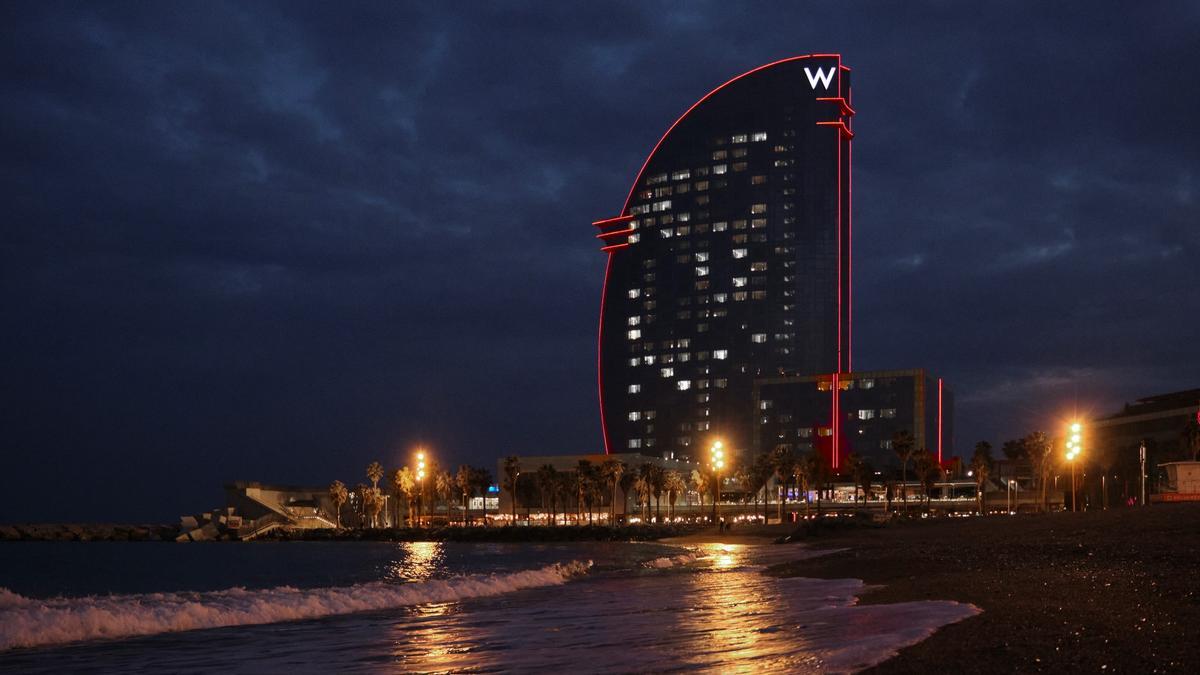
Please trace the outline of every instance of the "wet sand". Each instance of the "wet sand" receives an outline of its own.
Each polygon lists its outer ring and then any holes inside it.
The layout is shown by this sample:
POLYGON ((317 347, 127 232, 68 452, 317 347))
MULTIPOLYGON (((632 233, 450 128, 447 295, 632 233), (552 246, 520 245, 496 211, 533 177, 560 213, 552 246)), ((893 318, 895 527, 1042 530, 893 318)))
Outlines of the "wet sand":
POLYGON ((878 673, 943 672, 1019 673, 1030 672, 1200 672, 1200 504, 1180 504, 1087 513, 933 520, 880 528, 836 531, 808 540, 811 547, 846 549, 829 555, 773 567, 771 574, 825 578, 855 577, 882 586, 861 596, 864 604, 933 599, 967 601, 985 610, 980 615, 947 627, 868 672, 878 673))

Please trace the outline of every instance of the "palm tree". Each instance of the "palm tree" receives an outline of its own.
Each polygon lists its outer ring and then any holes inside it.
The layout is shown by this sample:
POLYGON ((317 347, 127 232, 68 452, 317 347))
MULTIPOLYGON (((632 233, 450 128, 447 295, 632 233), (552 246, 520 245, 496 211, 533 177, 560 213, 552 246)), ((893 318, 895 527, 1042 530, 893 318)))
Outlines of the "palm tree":
MULTIPOLYGON (((803 497, 806 518, 810 515, 810 505, 808 494, 817 480, 819 450, 813 450, 793 462, 792 469, 792 477, 796 481, 799 491, 803 497)), ((818 490, 818 506, 820 499, 820 494, 818 490)))
POLYGON ((455 484, 461 496, 463 512, 463 524, 466 525, 470 523, 470 505, 469 500, 472 495, 474 490, 473 475, 472 467, 464 464, 458 467, 455 478, 455 484))
MULTIPOLYGON (((577 522, 582 521, 582 510, 585 504, 586 496, 589 490, 589 482, 592 463, 588 460, 579 460, 576 470, 574 483, 577 499, 576 510, 577 522)), ((589 510, 589 520, 590 518, 590 508, 589 510)))
POLYGON ((573 492, 573 486, 574 478, 572 473, 568 472, 562 472, 557 474, 554 486, 554 492, 558 503, 561 507, 564 523, 567 519, 567 506, 569 499, 573 492))
POLYGON ((449 522, 450 511, 449 504, 450 500, 453 496, 455 489, 455 483, 454 478, 449 472, 443 470, 436 473, 433 483, 435 492, 438 498, 442 500, 446 507, 447 522, 449 522))
POLYGON ((366 490, 366 496, 364 500, 364 504, 370 519, 371 527, 378 527, 378 521, 379 515, 384 507, 385 501, 381 490, 377 487, 371 487, 366 490))
POLYGON ((1047 498, 1047 486, 1050 475, 1053 469, 1052 444, 1044 432, 1036 431, 1024 438, 1022 443, 1036 475, 1040 483, 1041 501, 1041 507, 1043 511, 1048 511, 1047 498))
POLYGON ((920 486, 925 503, 924 510, 928 513, 930 505, 931 490, 934 486, 940 473, 940 467, 935 456, 927 448, 922 448, 913 454, 915 474, 920 486))
POLYGON ((681 493, 686 490, 686 483, 681 474, 673 470, 665 472, 664 481, 664 486, 668 494, 669 506, 669 519, 674 519, 675 513, 675 505, 681 493))
POLYGON ((329 487, 329 493, 330 499, 335 509, 337 529, 341 528, 340 512, 342 505, 348 500, 348 491, 345 485, 339 480, 334 480, 329 487))
POLYGON ((647 491, 647 513, 643 515, 645 520, 649 520, 649 498, 654 495, 655 483, 654 475, 657 468, 653 463, 645 462, 638 467, 638 477, 642 480, 647 491))
POLYGON ((772 451, 771 462, 778 485, 782 487, 778 510, 778 519, 783 522, 786 505, 788 487, 796 468, 796 456, 789 445, 779 445, 772 451))
POLYGON ((691 482, 693 489, 697 492, 699 499, 699 505, 701 513, 703 512, 704 504, 703 505, 704 496, 708 488, 709 481, 705 472, 701 469, 693 469, 691 476, 691 482))
MULTIPOLYGON (((865 461, 862 456, 855 452, 850 452, 846 459, 846 468, 851 475, 855 486, 855 503, 858 503, 858 491, 862 481, 866 468, 865 461)), ((865 500, 865 489, 864 491, 864 502, 865 500)))
POLYGON ((371 483, 373 488, 378 488, 378 484, 384 475, 384 468, 378 461, 374 461, 366 468, 366 474, 371 483))
POLYGON ((862 473, 858 483, 863 493, 863 501, 864 505, 867 503, 873 484, 875 474, 873 465, 868 460, 862 459, 862 473))
POLYGON ((409 523, 410 527, 415 526, 416 522, 413 517, 413 499, 417 486, 414 472, 409 467, 404 467, 394 472, 393 477, 397 490, 398 496, 403 496, 405 500, 405 510, 409 523))
POLYGON ((624 463, 614 457, 610 457, 605 460, 601 466, 602 475, 609 485, 612 495, 612 501, 610 505, 610 525, 615 525, 616 521, 616 514, 617 488, 625 471, 626 467, 624 463))
POLYGON ((358 525, 360 528, 366 526, 367 513, 366 506, 366 492, 370 487, 363 483, 358 483, 350 493, 354 501, 353 506, 355 512, 358 517, 358 525))
POLYGON ((992 463, 991 444, 986 441, 981 441, 976 444, 971 463, 971 467, 977 488, 977 502, 980 515, 986 514, 985 507, 985 490, 992 463))
POLYGON ((515 517, 517 497, 517 481, 520 474, 520 465, 518 457, 514 456, 509 456, 504 458, 503 462, 504 482, 502 486, 509 494, 510 499, 511 513, 510 525, 515 524, 516 516, 515 517))
POLYGON ((639 475, 634 479, 633 488, 637 495, 639 507, 642 515, 643 523, 648 519, 648 511, 650 495, 652 487, 647 477, 643 475, 639 475))
POLYGON ((662 466, 656 465, 651 465, 650 482, 655 501, 655 523, 661 523, 661 502, 663 493, 665 490, 665 470, 662 466))
POLYGON ((901 462, 902 476, 902 483, 901 488, 905 511, 907 514, 907 468, 915 450, 915 441, 908 430, 900 430, 893 435, 892 446, 895 453, 901 462))
POLYGON ((555 483, 557 476, 557 470, 550 464, 545 464, 538 469, 535 475, 535 479, 541 498, 543 514, 545 512, 549 503, 551 511, 551 525, 556 524, 556 513, 553 508, 555 483))

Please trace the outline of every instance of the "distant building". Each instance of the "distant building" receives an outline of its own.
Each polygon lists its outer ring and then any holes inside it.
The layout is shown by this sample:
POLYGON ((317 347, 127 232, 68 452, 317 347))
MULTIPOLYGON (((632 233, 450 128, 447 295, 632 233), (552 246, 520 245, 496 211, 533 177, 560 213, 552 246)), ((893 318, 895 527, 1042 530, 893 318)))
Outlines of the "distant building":
POLYGON ((842 441, 882 462, 887 456, 882 430, 910 426, 919 443, 949 460, 950 427, 937 424, 926 376, 909 375, 915 393, 850 390, 847 385, 860 379, 852 366, 852 121, 854 114, 850 70, 837 54, 814 54, 783 59, 736 76, 699 99, 667 129, 637 174, 620 211, 594 223, 607 263, 600 310, 598 376, 601 422, 606 453, 633 452, 703 460, 715 439, 743 458, 777 443, 820 445, 782 429, 762 435, 762 412, 751 403, 756 388, 763 379, 791 372, 835 384, 808 393, 798 380, 781 397, 796 396, 792 417, 829 439, 824 449, 835 471, 850 450, 842 441), (846 418, 847 413, 893 409, 896 422, 846 418))
POLYGON ((1192 459, 1185 436, 1188 426, 1197 422, 1200 409, 1200 388, 1136 399, 1134 403, 1125 405, 1120 412, 1097 418, 1089 423, 1089 432, 1092 445, 1101 451, 1120 456, 1136 457, 1143 441, 1147 444, 1148 463, 1192 459))
POLYGON ((830 393, 836 382, 832 375, 807 375, 755 378, 752 399, 757 414, 752 445, 757 453, 768 452, 782 445, 801 453, 816 449, 822 453, 832 467, 835 433, 842 461, 851 451, 864 457, 877 469, 899 467, 899 460, 892 447, 892 439, 897 432, 906 431, 913 435, 915 449, 927 449, 943 462, 953 456, 953 396, 941 380, 920 369, 844 373, 835 379, 840 391, 836 410, 831 410, 832 400, 830 393))

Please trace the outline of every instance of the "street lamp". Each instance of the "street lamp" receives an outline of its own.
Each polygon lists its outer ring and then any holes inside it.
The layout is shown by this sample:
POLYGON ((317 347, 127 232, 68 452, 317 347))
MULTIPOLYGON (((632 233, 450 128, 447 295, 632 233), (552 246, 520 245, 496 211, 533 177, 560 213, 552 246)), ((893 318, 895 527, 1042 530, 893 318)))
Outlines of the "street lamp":
POLYGON ((713 505, 713 517, 714 523, 718 522, 719 516, 720 480, 720 475, 725 466, 723 444, 721 440, 715 440, 710 448, 710 464, 714 473, 714 484, 715 482, 713 505))
POLYGON ((1072 512, 1077 512, 1077 500, 1075 470, 1075 460, 1082 451, 1082 425, 1078 422, 1074 422, 1070 424, 1068 431, 1068 438, 1066 442, 1066 458, 1071 467, 1072 508, 1072 512))
POLYGON ((418 507, 418 524, 421 524, 421 512, 423 504, 423 495, 424 497, 423 482, 426 474, 425 453, 419 450, 416 455, 416 461, 417 465, 416 472, 416 477, 418 488, 418 497, 417 501, 418 507))

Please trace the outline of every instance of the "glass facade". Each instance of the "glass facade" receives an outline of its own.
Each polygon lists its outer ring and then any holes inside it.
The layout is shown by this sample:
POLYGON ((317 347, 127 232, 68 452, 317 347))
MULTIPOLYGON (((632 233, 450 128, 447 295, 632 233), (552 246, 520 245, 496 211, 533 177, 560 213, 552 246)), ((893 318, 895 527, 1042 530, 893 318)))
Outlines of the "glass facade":
POLYGON ((729 81, 699 101, 667 131, 644 165, 619 216, 596 222, 603 249, 609 256, 601 313, 599 367, 602 420, 608 452, 638 451, 698 457, 711 439, 720 437, 732 450, 750 450, 758 415, 752 403, 755 378, 786 373, 832 373, 850 371, 850 121, 852 114, 849 71, 836 55, 813 55, 770 64, 729 81))

